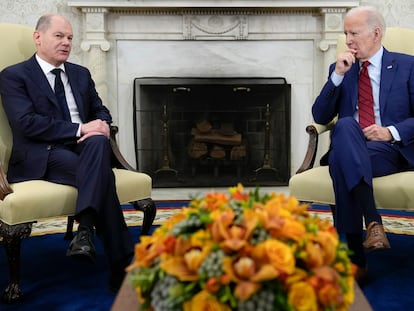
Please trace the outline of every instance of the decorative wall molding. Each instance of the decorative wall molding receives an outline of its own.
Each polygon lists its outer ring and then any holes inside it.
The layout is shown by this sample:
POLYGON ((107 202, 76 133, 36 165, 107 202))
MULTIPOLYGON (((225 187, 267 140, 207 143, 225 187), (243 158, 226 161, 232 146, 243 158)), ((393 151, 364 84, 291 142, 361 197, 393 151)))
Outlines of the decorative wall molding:
POLYGON ((217 14, 213 15, 183 15, 183 35, 186 40, 205 39, 213 40, 214 39, 227 39, 243 40, 247 38, 248 32, 248 28, 247 17, 240 15, 222 15, 217 14))

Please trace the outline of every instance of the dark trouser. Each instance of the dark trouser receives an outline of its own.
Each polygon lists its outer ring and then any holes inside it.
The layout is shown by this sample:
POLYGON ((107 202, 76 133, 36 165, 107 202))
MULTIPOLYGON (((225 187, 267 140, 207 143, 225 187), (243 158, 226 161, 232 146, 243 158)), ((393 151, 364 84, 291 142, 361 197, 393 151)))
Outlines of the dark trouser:
POLYGON ((54 147, 50 153, 48 163, 48 170, 45 178, 50 181, 63 184, 72 185, 78 189, 78 195, 76 207, 76 215, 89 207, 95 210, 97 214, 97 220, 96 227, 98 236, 102 239, 106 254, 111 265, 116 264, 120 261, 133 254, 133 242, 124 219, 122 211, 116 191, 115 178, 111 166, 111 148, 108 139, 102 135, 97 135, 89 138, 80 144, 69 147, 63 145, 54 147))
POLYGON ((329 168, 333 183, 336 204, 335 219, 335 224, 339 233, 361 233, 363 229, 363 221, 364 213, 363 209, 352 194, 352 190, 361 182, 365 182, 369 187, 369 192, 368 197, 373 207, 375 206, 372 190, 372 178, 374 177, 387 175, 398 172, 407 167, 406 162, 399 152, 399 146, 388 142, 366 141, 358 123, 352 117, 340 118, 336 124, 331 136, 331 149, 329 155, 329 168))

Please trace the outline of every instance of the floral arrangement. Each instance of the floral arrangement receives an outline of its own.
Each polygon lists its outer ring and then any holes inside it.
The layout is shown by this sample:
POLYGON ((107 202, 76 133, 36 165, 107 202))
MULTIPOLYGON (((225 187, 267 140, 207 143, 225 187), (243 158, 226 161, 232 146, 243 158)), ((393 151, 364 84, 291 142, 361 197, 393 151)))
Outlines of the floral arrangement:
POLYGON ((142 310, 164 311, 229 310, 279 311, 298 310, 302 311, 333 310, 347 310, 354 299, 354 268, 348 257, 348 249, 339 239, 336 231, 329 220, 323 220, 308 213, 306 204, 300 204, 295 198, 273 193, 261 195, 259 189, 246 193, 241 184, 231 188, 228 193, 211 193, 201 198, 195 198, 190 203, 161 226, 157 228, 151 236, 143 236, 135 248, 135 259, 129 267, 130 279, 136 291, 142 310))

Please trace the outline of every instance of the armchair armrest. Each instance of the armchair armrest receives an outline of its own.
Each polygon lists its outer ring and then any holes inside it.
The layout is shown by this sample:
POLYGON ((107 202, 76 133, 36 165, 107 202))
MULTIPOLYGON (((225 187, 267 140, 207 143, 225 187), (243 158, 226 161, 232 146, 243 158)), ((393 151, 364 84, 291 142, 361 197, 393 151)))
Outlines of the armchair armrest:
POLYGON ((308 147, 303 162, 299 168, 296 172, 297 174, 307 170, 313 168, 316 156, 318 149, 319 135, 323 133, 331 130, 335 124, 337 119, 336 118, 326 125, 314 123, 311 124, 306 127, 306 131, 309 136, 308 147))
POLYGON ((125 169, 133 171, 136 171, 126 160, 121 153, 118 146, 116 139, 116 135, 118 131, 119 130, 117 126, 110 126, 110 142, 114 158, 114 167, 119 168, 125 169))
POLYGON ((6 175, 1 162, 0 163, 0 200, 2 200, 9 194, 13 192, 13 191, 10 185, 7 180, 6 175))

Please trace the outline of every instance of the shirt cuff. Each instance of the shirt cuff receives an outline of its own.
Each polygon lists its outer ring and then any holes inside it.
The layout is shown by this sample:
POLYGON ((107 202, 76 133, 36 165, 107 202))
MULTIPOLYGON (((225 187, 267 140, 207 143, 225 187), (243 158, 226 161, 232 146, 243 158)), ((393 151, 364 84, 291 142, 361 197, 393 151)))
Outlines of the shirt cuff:
POLYGON ((76 135, 77 137, 81 137, 81 124, 79 124, 78 129, 76 135))
POLYGON ((398 131, 395 127, 396 126, 389 126, 386 128, 388 128, 393 138, 393 141, 391 142, 400 142, 401 140, 401 138, 398 131))
POLYGON ((339 75, 334 72, 336 71, 333 71, 331 75, 331 80, 333 84, 337 87, 338 86, 342 83, 344 77, 343 75, 339 75))

